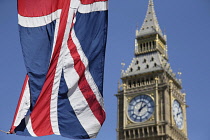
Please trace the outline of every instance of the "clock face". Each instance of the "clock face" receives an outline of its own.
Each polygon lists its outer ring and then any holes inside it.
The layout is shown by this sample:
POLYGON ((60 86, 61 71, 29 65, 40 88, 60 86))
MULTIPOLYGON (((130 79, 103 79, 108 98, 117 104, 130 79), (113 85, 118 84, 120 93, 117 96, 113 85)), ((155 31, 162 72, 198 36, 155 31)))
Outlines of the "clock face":
POLYGON ((137 122, 143 122, 149 119, 152 115, 154 111, 154 102, 152 98, 150 96, 146 95, 139 95, 141 96, 137 96, 133 98, 130 102, 128 106, 128 115, 131 120, 137 122))
POLYGON ((176 100, 174 100, 173 105, 173 117, 176 124, 179 129, 182 129, 183 127, 183 114, 182 109, 180 103, 176 100))

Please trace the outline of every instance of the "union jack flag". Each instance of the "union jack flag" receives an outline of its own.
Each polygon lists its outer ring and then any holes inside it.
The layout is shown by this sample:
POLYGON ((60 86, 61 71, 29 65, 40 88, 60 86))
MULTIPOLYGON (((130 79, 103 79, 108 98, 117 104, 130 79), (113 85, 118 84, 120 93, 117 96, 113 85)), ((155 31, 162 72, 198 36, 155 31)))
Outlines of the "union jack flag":
POLYGON ((18 19, 21 45, 27 73, 22 89, 10 131, 11 134, 15 133, 18 135, 31 136, 35 137, 54 134, 70 138, 81 139, 92 138, 96 136, 105 119, 105 115, 103 97, 103 81, 104 63, 106 43, 107 36, 108 0, 18 0, 18 19))

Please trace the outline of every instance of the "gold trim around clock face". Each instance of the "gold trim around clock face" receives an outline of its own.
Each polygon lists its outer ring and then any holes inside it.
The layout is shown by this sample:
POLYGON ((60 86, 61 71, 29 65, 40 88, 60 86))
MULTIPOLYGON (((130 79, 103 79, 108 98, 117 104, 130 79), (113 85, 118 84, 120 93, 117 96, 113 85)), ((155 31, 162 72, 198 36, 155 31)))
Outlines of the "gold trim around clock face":
POLYGON ((127 95, 126 98, 128 103, 134 98, 137 96, 144 95, 146 95, 152 98, 154 102, 154 95, 156 95, 152 92, 153 93, 141 94, 135 95, 137 94, 130 96, 132 95, 127 95))
POLYGON ((154 98, 147 94, 140 94, 142 95, 132 96, 134 97, 129 100, 128 99, 128 104, 126 110, 128 119, 132 122, 136 123, 140 123, 148 121, 153 116, 155 108, 154 98))

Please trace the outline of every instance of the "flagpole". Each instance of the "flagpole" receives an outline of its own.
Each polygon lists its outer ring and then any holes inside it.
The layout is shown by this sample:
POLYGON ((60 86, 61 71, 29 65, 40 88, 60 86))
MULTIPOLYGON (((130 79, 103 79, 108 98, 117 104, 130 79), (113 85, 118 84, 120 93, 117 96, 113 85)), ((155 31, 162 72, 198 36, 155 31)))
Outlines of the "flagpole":
POLYGON ((10 134, 10 132, 5 132, 7 131, 0 130, 2 132, 8 134, 10 134))

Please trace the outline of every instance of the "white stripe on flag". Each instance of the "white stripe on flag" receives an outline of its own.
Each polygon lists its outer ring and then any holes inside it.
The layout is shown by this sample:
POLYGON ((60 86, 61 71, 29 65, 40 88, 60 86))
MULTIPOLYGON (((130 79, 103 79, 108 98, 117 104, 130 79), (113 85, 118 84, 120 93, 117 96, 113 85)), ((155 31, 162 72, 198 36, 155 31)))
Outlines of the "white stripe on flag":
POLYGON ((20 101, 19 111, 18 109, 17 114, 14 122, 14 126, 18 126, 21 122, 22 120, 25 116, 30 107, 30 94, 28 82, 27 80, 26 86, 23 92, 24 92, 22 98, 21 103, 20 101))
POLYGON ((76 114, 78 119, 85 130, 89 136, 91 138, 95 137, 100 129, 101 127, 100 123, 94 115, 87 102, 85 98, 81 92, 78 86, 77 85, 76 90, 73 88, 70 89, 68 94, 69 100, 73 109, 74 109, 75 114, 76 114))
POLYGON ((82 126, 90 137, 94 137, 98 132, 101 126, 99 122, 96 117, 95 117, 86 100, 80 90, 78 86, 78 84, 79 76, 74 68, 74 61, 70 54, 69 50, 66 46, 65 54, 64 69, 64 77, 69 90, 68 95, 70 103, 75 112, 76 115, 82 126))
MULTIPOLYGON (((52 90, 50 106, 50 118, 52 129, 54 134, 59 135, 60 135, 60 133, 58 123, 57 106, 58 98, 58 94, 60 82, 60 80, 62 69, 62 65, 58 65, 60 64, 60 60, 58 58, 58 63, 57 63, 55 75, 53 83, 52 90)), ((51 56, 51 60, 52 58, 52 57, 54 50, 57 40, 57 36, 59 28, 60 20, 61 19, 57 19, 56 22, 55 32, 54 37, 53 48, 51 56)))
POLYGON ((80 0, 71 0, 70 8, 75 9, 75 10, 78 9, 79 5, 81 4, 80 0))
MULTIPOLYGON (((56 20, 55 28, 54 35, 53 48, 52 49, 51 58, 52 60, 52 57, 55 47, 58 35, 58 31, 60 23, 60 18, 56 20)), ((49 61, 51 62, 51 60, 49 61)))
POLYGON ((48 15, 40 17, 25 17, 18 14, 18 24, 24 27, 37 27, 46 25, 50 23, 55 20, 60 18, 61 10, 62 9, 58 9, 58 10, 48 15))
POLYGON ((87 58, 84 53, 78 40, 75 34, 75 30, 73 28, 72 30, 72 34, 71 34, 73 41, 77 48, 77 50, 80 56, 82 61, 86 68, 85 71, 85 76, 87 80, 87 81, 95 95, 97 99, 97 100, 103 109, 104 109, 104 101, 102 95, 101 97, 101 93, 100 93, 98 88, 94 81, 94 80, 89 71, 88 64, 89 63, 87 58))
POLYGON ((50 113, 51 123, 54 134, 60 135, 59 127, 58 122, 57 104, 58 100, 58 96, 60 81, 61 76, 62 72, 64 57, 65 53, 65 49, 62 49, 67 47, 67 43, 69 35, 70 29, 73 19, 75 10, 70 8, 69 10, 67 22, 65 31, 64 36, 62 43, 61 50, 59 55, 58 62, 56 67, 56 71, 54 80, 52 90, 51 100, 50 109, 50 113))
POLYGON ((34 137, 38 137, 37 136, 34 132, 32 126, 31 120, 30 116, 26 116, 25 119, 25 121, 26 127, 30 135, 34 137))
POLYGON ((78 12, 83 13, 87 13, 99 11, 104 11, 108 10, 108 2, 106 1, 102 1, 100 2, 96 2, 91 4, 85 5, 81 4, 79 7, 78 12))

